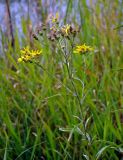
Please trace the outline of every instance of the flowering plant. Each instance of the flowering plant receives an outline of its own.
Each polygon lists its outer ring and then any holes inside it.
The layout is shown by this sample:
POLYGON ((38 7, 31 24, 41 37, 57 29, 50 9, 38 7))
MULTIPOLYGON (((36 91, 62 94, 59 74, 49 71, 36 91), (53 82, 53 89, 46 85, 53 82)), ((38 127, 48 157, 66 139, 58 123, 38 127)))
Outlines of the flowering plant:
MULTIPOLYGON (((50 46, 53 51, 54 54, 54 52, 59 56, 60 54, 60 62, 62 65, 62 69, 65 67, 67 71, 67 75, 69 80, 70 80, 71 86, 71 88, 65 85, 61 79, 59 79, 60 84, 72 92, 76 99, 77 100, 79 109, 80 115, 81 118, 84 119, 84 118, 82 108, 81 98, 74 82, 73 73, 73 53, 83 55, 88 53, 94 51, 93 47, 86 45, 85 43, 80 45, 75 43, 75 38, 76 40, 77 35, 80 31, 80 27, 79 26, 75 26, 68 24, 61 26, 60 27, 58 19, 59 17, 57 13, 55 17, 53 16, 50 18, 51 24, 41 24, 43 25, 37 27, 35 31, 32 35, 35 40, 39 42, 42 46, 42 50, 30 49, 29 46, 28 46, 23 49, 20 50, 21 54, 21 56, 22 57, 18 58, 18 62, 29 62, 34 63, 40 67, 42 69, 48 73, 48 75, 55 79, 57 79, 57 77, 49 73, 49 71, 40 64, 39 60, 37 60, 41 54, 43 57, 44 53, 44 49, 47 44, 45 44, 45 40, 49 42, 48 44, 51 44, 47 47, 50 48, 50 46)), ((85 123, 84 125, 84 120, 83 121, 83 128, 85 135, 85 137, 88 136, 86 132, 85 123)))

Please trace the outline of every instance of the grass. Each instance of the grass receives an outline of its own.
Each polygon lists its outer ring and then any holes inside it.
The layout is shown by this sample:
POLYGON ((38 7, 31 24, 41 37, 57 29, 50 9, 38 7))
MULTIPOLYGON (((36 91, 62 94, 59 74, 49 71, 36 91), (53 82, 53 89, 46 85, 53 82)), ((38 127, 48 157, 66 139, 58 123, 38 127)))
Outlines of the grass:
MULTIPOLYGON (((0 58, 0 159, 7 160, 29 160, 50 159, 59 160, 63 159, 102 160, 119 160, 123 154, 123 75, 122 70, 123 54, 123 47, 121 37, 122 25, 122 6, 118 0, 112 1, 113 0, 105 1, 100 0, 96 4, 90 3, 90 7, 87 6, 86 1, 83 0, 78 3, 77 13, 80 18, 81 26, 81 30, 75 43, 86 43, 93 46, 96 46, 97 50, 96 53, 82 56, 83 55, 73 55, 74 76, 73 80, 81 100, 81 108, 83 119, 80 115, 79 104, 73 90, 70 79, 68 77, 67 68, 61 68, 59 64, 61 56, 54 53, 54 49, 49 41, 45 40, 46 47, 44 47, 45 53, 40 57, 40 62, 48 72, 48 73, 36 65, 28 63, 17 64, 17 60, 21 46, 19 43, 18 31, 15 35, 15 49, 12 48, 10 43, 2 32, 2 45, 4 49, 4 56, 0 58), (83 122, 85 125, 86 135, 85 137, 83 122), (65 87, 59 83, 59 79, 61 80, 65 87), (70 90, 66 89, 67 86, 70 90)), ((66 11, 65 22, 67 22, 71 17, 73 22, 76 22, 75 13, 72 15, 74 9, 72 5, 74 1, 68 1, 67 12, 66 11)), ((25 35, 25 39, 22 39, 23 46, 30 43, 26 22, 23 18, 22 23, 22 27, 25 35)), ((31 44, 35 44, 40 49, 40 45, 36 41, 31 44)))

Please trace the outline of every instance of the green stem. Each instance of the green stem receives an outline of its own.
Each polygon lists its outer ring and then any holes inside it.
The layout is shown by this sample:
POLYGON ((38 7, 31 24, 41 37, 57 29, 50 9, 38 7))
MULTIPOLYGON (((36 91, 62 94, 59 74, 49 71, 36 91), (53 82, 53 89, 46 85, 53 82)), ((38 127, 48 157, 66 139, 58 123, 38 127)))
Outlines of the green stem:
MULTIPOLYGON (((76 95, 77 100, 79 104, 79 107, 80 115, 82 119, 83 127, 85 136, 86 138, 86 130, 84 122, 84 116, 81 109, 82 107, 80 98, 75 85, 73 81, 72 75, 72 71, 70 74, 69 64, 68 66, 69 63, 68 62, 67 53, 66 48, 67 50, 66 43, 67 42, 63 42, 65 43, 65 49, 62 50, 64 57, 66 62, 65 62, 68 74, 69 78, 71 82, 71 84, 76 95)), ((73 46, 72 44, 72 48, 73 50, 73 46)))

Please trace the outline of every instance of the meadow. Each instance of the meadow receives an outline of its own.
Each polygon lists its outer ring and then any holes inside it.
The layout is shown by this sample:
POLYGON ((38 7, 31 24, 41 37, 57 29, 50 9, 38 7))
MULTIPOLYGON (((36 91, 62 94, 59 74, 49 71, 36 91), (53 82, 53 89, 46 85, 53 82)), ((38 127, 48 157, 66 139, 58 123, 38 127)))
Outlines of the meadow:
POLYGON ((122 37, 123 33, 123 5, 122 1, 116 0, 97 0, 96 3, 90 0, 88 6, 86 0, 77 1, 76 8, 74 8, 75 0, 66 0, 66 11, 65 16, 61 18, 62 13, 58 12, 59 16, 57 17, 57 13, 53 13, 49 26, 45 25, 48 14, 44 8, 41 13, 43 26, 36 29, 32 27, 30 18, 23 19, 21 24, 23 35, 20 42, 20 38, 18 30, 14 28, 14 45, 10 36, 9 38, 1 29, 1 44, 2 48, 0 56, 0 160, 123 160, 123 41, 122 37), (35 54, 33 60, 27 59, 18 60, 27 45, 35 53, 42 52, 35 58, 35 54), (75 52, 76 46, 85 44, 91 48, 75 52), (46 36, 52 28, 53 32, 46 36), (63 30, 62 36, 60 31, 61 27, 63 30), (30 25, 33 31, 30 32, 30 25))

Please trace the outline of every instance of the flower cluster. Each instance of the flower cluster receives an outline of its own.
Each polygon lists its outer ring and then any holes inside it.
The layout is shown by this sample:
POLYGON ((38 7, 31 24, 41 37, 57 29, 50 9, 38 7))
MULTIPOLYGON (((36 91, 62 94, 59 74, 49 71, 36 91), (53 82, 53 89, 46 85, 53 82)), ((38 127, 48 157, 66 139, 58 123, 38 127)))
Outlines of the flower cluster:
POLYGON ((93 51, 94 49, 92 47, 88 46, 85 44, 81 45, 77 45, 73 52, 75 53, 82 54, 83 54, 89 51, 93 51))
POLYGON ((51 30, 47 35, 47 38, 52 41, 59 39, 60 37, 59 31, 58 31, 54 28, 52 29, 51 30))
POLYGON ((67 37, 71 36, 72 35, 75 37, 78 32, 80 31, 80 27, 77 27, 76 25, 76 27, 68 24, 66 26, 65 24, 62 28, 61 26, 60 32, 61 31, 62 36, 67 37))
POLYGON ((61 28, 61 31, 62 35, 68 36, 70 34, 70 30, 71 26, 68 24, 64 26, 61 28))
POLYGON ((35 32, 32 34, 33 38, 39 41, 40 41, 40 35, 43 39, 43 36, 45 36, 50 40, 52 41, 57 40, 60 38, 66 38, 70 39, 71 37, 75 37, 80 30, 80 27, 79 26, 75 26, 68 24, 61 26, 59 24, 59 20, 58 22, 59 16, 57 12, 56 15, 51 17, 51 19, 50 17, 51 23, 48 22, 47 24, 43 24, 37 27, 36 28, 35 32))
MULTIPOLYGON (((83 54, 87 52, 95 50, 90 46, 86 45, 87 44, 78 45, 73 49, 74 44, 75 42, 74 38, 76 38, 77 33, 80 32, 80 28, 81 27, 68 24, 61 26, 59 24, 59 15, 57 12, 55 16, 51 16, 50 21, 51 19, 51 21, 45 24, 41 24, 40 26, 36 27, 36 29, 34 33, 32 35, 34 39, 40 42, 45 45, 45 40, 55 41, 55 43, 51 43, 53 46, 57 45, 57 41, 58 43, 58 47, 60 44, 61 48, 64 47, 66 44, 66 47, 66 48, 64 49, 69 50, 69 48, 67 48, 68 47, 72 45, 73 53, 83 54)), ((21 50, 21 56, 18 60, 18 62, 22 62, 23 61, 25 62, 30 61, 35 58, 39 56, 42 52, 42 50, 30 50, 28 46, 21 50)))
POLYGON ((21 54, 21 56, 22 57, 18 58, 18 62, 26 62, 30 61, 35 58, 39 56, 42 52, 42 50, 38 51, 40 50, 30 50, 29 46, 26 47, 20 50, 21 54))

